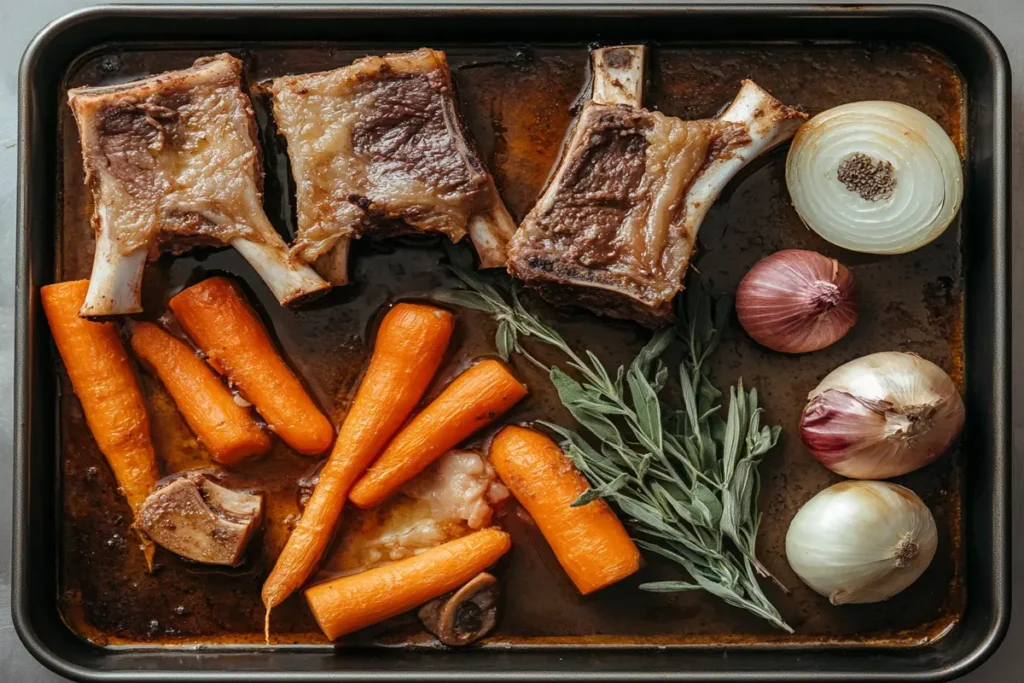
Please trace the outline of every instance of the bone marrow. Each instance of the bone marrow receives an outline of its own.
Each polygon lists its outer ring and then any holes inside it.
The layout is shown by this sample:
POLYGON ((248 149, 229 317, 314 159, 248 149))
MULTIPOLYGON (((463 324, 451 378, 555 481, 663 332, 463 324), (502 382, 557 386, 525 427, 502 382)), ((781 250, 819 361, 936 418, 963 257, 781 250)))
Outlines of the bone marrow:
POLYGON ((190 472, 153 492, 141 506, 137 521, 138 527, 157 544, 189 560, 206 564, 236 566, 242 562, 244 551, 255 530, 262 524, 263 499, 261 495, 231 490, 217 484, 199 472, 190 472))

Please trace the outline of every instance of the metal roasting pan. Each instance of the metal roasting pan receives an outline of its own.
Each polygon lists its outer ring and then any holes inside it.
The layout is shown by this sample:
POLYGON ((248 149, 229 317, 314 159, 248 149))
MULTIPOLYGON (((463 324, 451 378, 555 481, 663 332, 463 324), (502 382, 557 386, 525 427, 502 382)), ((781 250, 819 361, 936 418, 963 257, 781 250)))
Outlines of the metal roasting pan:
MULTIPOLYGON (((749 681, 893 680, 902 681, 949 680, 975 668, 999 646, 1009 620, 1009 274, 1009 67, 1002 47, 986 28, 965 14, 930 6, 634 5, 561 7, 554 3, 476 6, 105 6, 71 13, 42 29, 26 51, 20 72, 18 215, 13 621, 31 654, 51 669, 72 679, 95 681, 602 680, 749 681), (369 46, 382 53, 391 45, 585 45, 594 41, 709 46, 747 45, 916 44, 941 54, 958 74, 967 93, 961 119, 967 187, 957 238, 952 228, 945 243, 961 270, 948 303, 964 313, 955 317, 954 374, 963 384, 969 418, 959 454, 947 457, 951 488, 941 476, 923 475, 932 495, 954 496, 941 515, 953 527, 951 556, 925 589, 941 596, 947 576, 956 616, 928 638, 788 640, 753 627, 754 636, 718 641, 715 636, 675 643, 640 637, 614 642, 583 632, 579 639, 491 646, 455 654, 426 648, 232 645, 100 647, 77 636, 60 611, 62 523, 58 368, 37 294, 40 287, 70 273, 60 256, 64 158, 60 134, 68 74, 89 54, 114 47, 212 51, 242 45, 369 46)), ((767 238, 735 259, 745 268, 757 249, 782 248, 767 238)), ((732 369, 748 373, 763 358, 754 349, 732 369)), ((782 519, 763 532, 766 547, 777 549, 782 519)), ((867 326, 877 333, 900 317, 888 310, 867 326)), ((723 259, 710 251, 701 267, 714 273, 723 259)), ((806 387, 769 400, 781 409, 806 387)), ((917 261, 907 267, 934 275, 935 265, 917 261)), ((820 376, 819 368, 800 365, 793 371, 820 376)), ((756 175, 753 198, 770 182, 756 175)), ((793 513, 792 504, 776 496, 771 503, 793 513)))

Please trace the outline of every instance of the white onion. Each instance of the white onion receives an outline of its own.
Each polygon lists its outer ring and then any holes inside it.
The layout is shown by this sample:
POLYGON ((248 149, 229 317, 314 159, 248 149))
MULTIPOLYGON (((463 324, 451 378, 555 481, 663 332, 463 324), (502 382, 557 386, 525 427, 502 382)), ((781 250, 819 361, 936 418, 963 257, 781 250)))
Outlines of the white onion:
POLYGON ((786 539, 786 553, 789 564, 804 583, 836 605, 881 602, 900 592, 916 581, 932 561, 938 544, 937 530, 932 514, 918 496, 908 489, 888 482, 866 481, 845 481, 821 491, 803 506, 791 522, 786 539))
POLYGON ((963 175, 959 155, 951 139, 935 121, 914 108, 894 102, 864 101, 839 106, 821 113, 802 126, 794 138, 787 158, 786 177, 793 204, 803 222, 827 241, 850 250, 880 254, 897 254, 912 251, 934 240, 949 226, 960 206, 963 193, 963 175), (895 184, 886 192, 884 182, 874 184, 840 180, 840 169, 850 170, 858 160, 869 162, 877 173, 877 181, 894 180, 895 184))
POLYGON ((858 320, 853 277, 849 270, 835 260, 812 251, 794 249, 777 252, 758 262, 744 277, 737 288, 735 306, 740 324, 755 341, 773 350, 788 353, 803 353, 822 349, 842 338, 858 320))
POLYGON ((955 384, 940 367, 914 354, 898 352, 874 353, 849 362, 827 375, 809 395, 809 401, 801 417, 801 436, 806 447, 823 465, 843 476, 860 479, 884 479, 908 473, 928 464, 948 449, 963 427, 965 416, 964 404, 955 384))

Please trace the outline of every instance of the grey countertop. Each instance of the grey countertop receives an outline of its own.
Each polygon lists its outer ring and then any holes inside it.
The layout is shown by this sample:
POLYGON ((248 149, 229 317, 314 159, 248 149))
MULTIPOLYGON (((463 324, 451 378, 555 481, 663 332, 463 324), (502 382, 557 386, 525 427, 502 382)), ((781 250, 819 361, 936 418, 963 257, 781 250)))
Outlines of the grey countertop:
MULTIPOLYGON (((0 370, 0 395, 12 397, 0 403, 0 473, 12 473, 13 397, 14 278, 17 132, 16 111, 18 62, 30 38, 48 22, 69 11, 95 4, 84 0, 0 0, 0 179, 0 370)), ((1024 88, 1019 75, 1024 72, 1024 3, 1020 0, 946 0, 933 3, 952 7, 972 15, 992 29, 1007 50, 1014 75, 1012 96, 1013 116, 1013 177, 1024 178, 1024 88)), ((0 475, 0 680, 15 683, 65 680, 38 665, 21 644, 11 623, 10 606, 11 568, 11 477, 0 475)), ((1002 648, 979 669, 961 680, 971 683, 1020 681, 1023 677, 1024 653, 1018 645, 1024 641, 1024 543, 1016 543, 1013 550, 1014 617, 1002 648)), ((1024 528, 1024 469, 1018 451, 1024 437, 1024 419, 1017 412, 1013 417, 1014 495, 1012 506, 1014 528, 1024 528)), ((1012 297, 1019 302, 1024 276, 1024 242, 1015 238, 1012 248, 1013 276, 1012 297)), ((1014 223, 1024 222, 1024 192, 1014 193, 1012 211, 1014 223)), ((1024 365, 1024 343, 1015 334, 1012 347, 1013 366, 1024 365)), ((1024 373, 1013 377, 1014 404, 1020 405, 1024 390, 1024 373)), ((245 4, 222 0, 226 4, 245 4)))

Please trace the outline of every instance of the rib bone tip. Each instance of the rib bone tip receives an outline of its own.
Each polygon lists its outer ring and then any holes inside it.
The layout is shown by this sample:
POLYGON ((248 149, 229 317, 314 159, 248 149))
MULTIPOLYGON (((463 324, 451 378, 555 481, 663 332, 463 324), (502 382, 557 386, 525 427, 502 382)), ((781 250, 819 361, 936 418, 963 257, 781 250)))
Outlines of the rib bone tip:
POLYGON ((642 104, 646 55, 646 47, 642 44, 599 48, 592 52, 593 90, 591 99, 597 104, 624 105, 640 108, 642 104))

